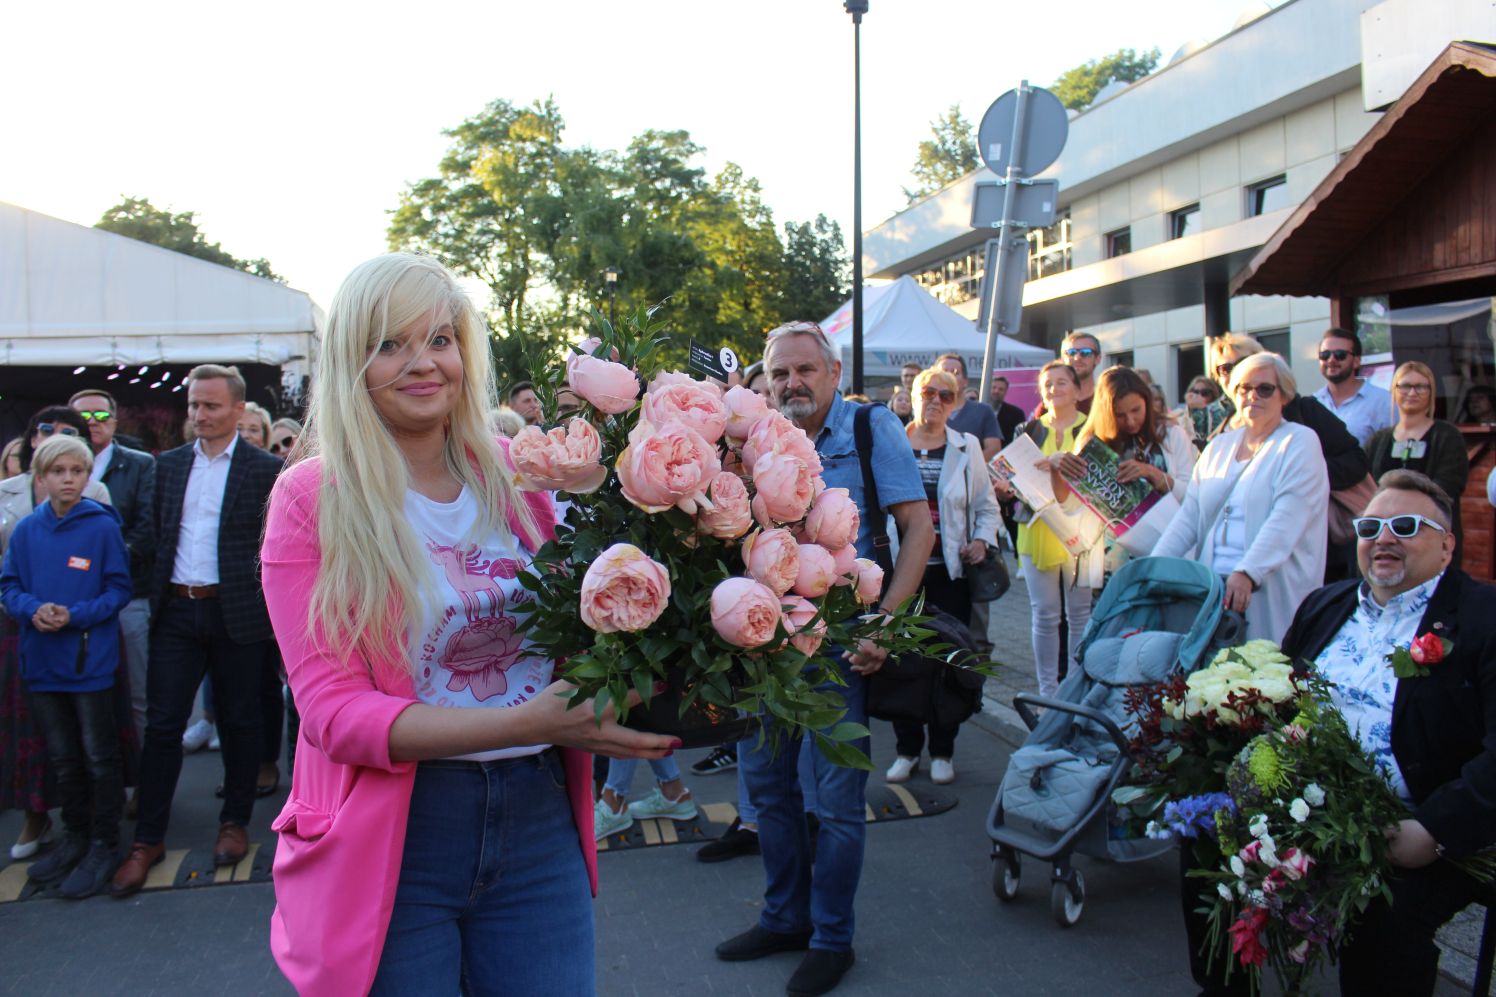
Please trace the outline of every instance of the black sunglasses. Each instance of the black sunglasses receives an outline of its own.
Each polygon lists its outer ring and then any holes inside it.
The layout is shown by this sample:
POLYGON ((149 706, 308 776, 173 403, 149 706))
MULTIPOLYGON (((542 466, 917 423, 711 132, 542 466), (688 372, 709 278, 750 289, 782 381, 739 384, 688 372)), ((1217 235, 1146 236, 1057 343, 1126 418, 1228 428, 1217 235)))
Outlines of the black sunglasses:
POLYGON ((1227 379, 1239 361, 1223 361, 1214 368, 1215 375, 1219 379, 1227 379))
POLYGON ((1094 348, 1086 348, 1072 347, 1064 350, 1064 355, 1068 357, 1076 357, 1089 358, 1095 356, 1097 352, 1094 348))
POLYGON ((948 389, 937 389, 926 386, 922 389, 921 394, 922 398, 927 401, 933 400, 937 398, 942 402, 946 404, 950 404, 954 401, 956 396, 954 392, 948 389))
POLYGON ((1241 384, 1237 386, 1235 393, 1237 397, 1246 399, 1255 393, 1257 399, 1267 399, 1273 397, 1279 389, 1278 385, 1270 383, 1260 383, 1258 384, 1241 384))
POLYGON ((1389 518, 1371 517, 1360 517, 1352 521, 1357 537, 1362 540, 1373 541, 1380 536, 1384 525, 1391 530, 1393 536, 1402 539, 1410 539, 1416 536, 1424 524, 1442 533, 1448 532, 1443 526, 1422 515, 1409 514, 1389 518))
POLYGON ((71 436, 76 437, 80 435, 78 430, 72 426, 64 425, 55 425, 50 422, 42 422, 37 424, 36 431, 43 436, 50 436, 56 433, 66 436, 71 436))
POLYGON ((1321 350, 1318 355, 1318 359, 1322 362, 1328 361, 1333 358, 1336 361, 1343 361, 1352 355, 1351 351, 1343 349, 1335 349, 1331 350, 1321 350))
POLYGON ((280 453, 282 450, 289 451, 294 443, 295 438, 290 436, 272 442, 270 449, 270 453, 280 453))

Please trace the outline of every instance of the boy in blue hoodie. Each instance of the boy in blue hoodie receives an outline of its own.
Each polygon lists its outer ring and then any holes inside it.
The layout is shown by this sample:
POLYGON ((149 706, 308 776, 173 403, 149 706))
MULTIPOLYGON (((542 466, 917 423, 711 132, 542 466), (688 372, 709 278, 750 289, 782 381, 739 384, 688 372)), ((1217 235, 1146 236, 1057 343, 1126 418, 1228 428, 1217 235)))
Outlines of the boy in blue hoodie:
POLYGON ((129 559, 116 510, 82 497, 94 461, 88 446, 76 437, 57 435, 45 441, 35 452, 32 468, 50 498, 16 525, 0 571, 0 601, 20 626, 20 669, 46 740, 67 838, 50 854, 33 865, 28 873, 37 884, 59 883, 61 896, 78 899, 92 895, 104 887, 116 866, 123 791, 118 729, 113 710, 112 689, 119 658, 118 615, 132 595, 129 559))

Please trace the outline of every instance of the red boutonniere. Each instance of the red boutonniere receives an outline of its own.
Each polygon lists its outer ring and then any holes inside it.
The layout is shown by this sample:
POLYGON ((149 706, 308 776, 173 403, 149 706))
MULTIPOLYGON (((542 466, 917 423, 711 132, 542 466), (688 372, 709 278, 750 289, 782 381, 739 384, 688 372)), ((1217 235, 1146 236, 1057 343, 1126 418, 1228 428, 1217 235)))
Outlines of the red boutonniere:
POLYGON ((1413 640, 1407 648, 1397 648, 1386 657, 1392 666, 1395 676, 1399 678, 1410 678, 1427 676, 1432 666, 1443 661, 1453 649, 1453 643, 1433 633, 1427 633, 1413 640))

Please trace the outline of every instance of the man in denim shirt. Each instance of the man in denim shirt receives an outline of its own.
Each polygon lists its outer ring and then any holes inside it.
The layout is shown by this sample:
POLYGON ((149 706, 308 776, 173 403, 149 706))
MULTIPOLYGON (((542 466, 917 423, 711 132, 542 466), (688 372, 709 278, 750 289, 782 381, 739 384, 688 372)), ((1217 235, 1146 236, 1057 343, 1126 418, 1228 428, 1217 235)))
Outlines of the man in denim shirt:
MULTIPOLYGON (((837 767, 818 750, 812 752, 820 827, 813 866, 797 771, 800 744, 781 736, 776 749, 767 738, 761 748, 743 753, 740 764, 750 799, 758 811, 760 847, 766 873, 765 905, 758 925, 716 947, 718 957, 730 961, 754 959, 777 952, 809 949, 786 988, 791 995, 823 994, 834 988, 853 961, 854 900, 862 866, 865 841, 865 771, 837 767)), ((872 557, 872 519, 884 512, 867 506, 852 424, 856 406, 838 395, 841 365, 823 332, 814 322, 794 322, 770 331, 764 361, 775 406, 811 437, 821 458, 825 486, 846 488, 860 510, 857 554, 872 557)), ((896 417, 885 407, 871 408, 872 468, 880 501, 897 524, 901 540, 899 553, 881 605, 894 608, 918 590, 935 534, 911 447, 896 417)), ((847 722, 866 723, 865 678, 882 667, 887 652, 869 641, 841 655, 847 722)), ((871 743, 863 738, 856 747, 868 753, 871 743)))

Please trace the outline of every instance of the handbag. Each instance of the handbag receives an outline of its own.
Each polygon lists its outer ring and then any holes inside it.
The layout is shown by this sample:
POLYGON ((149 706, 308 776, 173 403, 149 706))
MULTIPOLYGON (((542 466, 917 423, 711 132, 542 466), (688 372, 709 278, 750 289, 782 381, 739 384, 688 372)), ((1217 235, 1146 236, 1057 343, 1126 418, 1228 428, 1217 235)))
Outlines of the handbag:
MULTIPOLYGON (((969 600, 974 603, 987 603, 1001 598, 1011 586, 1011 578, 999 545, 987 545, 985 558, 976 564, 966 564, 962 573, 968 582, 969 600)), ((973 497, 971 491, 971 476, 967 475, 967 496, 968 540, 974 536, 973 497)), ((985 473, 978 472, 989 489, 991 485, 985 473)))
POLYGON ((1376 491, 1375 481, 1368 473, 1362 480, 1350 488, 1332 492, 1328 512, 1329 539, 1334 544, 1347 544, 1356 539, 1353 523, 1354 519, 1361 516, 1376 491))

